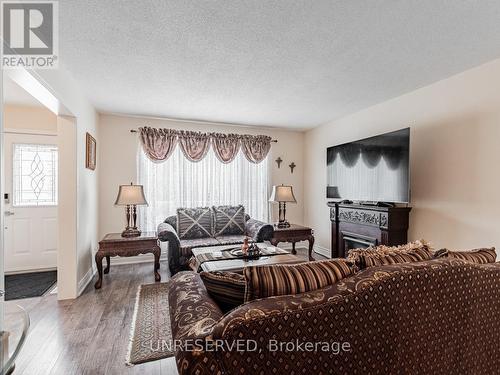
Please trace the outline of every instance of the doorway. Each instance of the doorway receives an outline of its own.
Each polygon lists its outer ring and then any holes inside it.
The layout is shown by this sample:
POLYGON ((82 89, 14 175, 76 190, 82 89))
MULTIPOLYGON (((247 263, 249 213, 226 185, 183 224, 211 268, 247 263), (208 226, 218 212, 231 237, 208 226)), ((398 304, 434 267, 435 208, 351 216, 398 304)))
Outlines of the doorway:
POLYGON ((4 216, 4 261, 5 283, 5 300, 9 300, 42 296, 49 293, 55 288, 57 279, 58 207, 58 157, 57 116, 44 107, 12 81, 8 81, 4 105, 4 188, 3 192, 4 216))

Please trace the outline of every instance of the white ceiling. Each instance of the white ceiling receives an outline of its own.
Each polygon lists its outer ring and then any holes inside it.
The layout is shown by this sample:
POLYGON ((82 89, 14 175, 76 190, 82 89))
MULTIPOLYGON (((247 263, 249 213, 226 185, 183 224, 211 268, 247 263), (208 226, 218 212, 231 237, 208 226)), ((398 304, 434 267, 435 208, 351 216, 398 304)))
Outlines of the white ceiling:
POLYGON ((152 0, 148 1, 100 0, 60 0, 60 62, 74 75, 99 111, 267 126, 294 128, 309 128, 397 96, 491 60, 500 57, 500 1, 496 0, 349 0, 284 0, 278 1, 258 0, 152 0))
POLYGON ((38 101, 26 91, 10 79, 6 77, 3 81, 4 98, 3 99, 5 104, 19 105, 40 107, 43 105, 38 101))

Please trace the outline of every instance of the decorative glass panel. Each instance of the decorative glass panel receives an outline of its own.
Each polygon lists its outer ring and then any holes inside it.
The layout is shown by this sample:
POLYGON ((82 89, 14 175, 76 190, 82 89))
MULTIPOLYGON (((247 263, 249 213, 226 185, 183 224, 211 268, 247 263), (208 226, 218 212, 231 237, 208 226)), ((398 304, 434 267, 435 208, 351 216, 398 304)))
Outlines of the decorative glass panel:
POLYGON ((53 145, 37 144, 14 144, 13 171, 13 206, 52 206, 57 205, 58 191, 58 153, 57 146, 53 145))

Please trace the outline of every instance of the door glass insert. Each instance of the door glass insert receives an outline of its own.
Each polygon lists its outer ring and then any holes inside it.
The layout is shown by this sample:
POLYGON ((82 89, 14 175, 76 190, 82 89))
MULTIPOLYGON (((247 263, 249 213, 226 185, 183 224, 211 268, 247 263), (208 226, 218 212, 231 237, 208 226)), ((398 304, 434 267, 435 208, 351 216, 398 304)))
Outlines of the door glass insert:
POLYGON ((39 144, 14 144, 13 167, 13 206, 53 206, 57 205, 58 191, 58 153, 57 146, 53 145, 39 144))

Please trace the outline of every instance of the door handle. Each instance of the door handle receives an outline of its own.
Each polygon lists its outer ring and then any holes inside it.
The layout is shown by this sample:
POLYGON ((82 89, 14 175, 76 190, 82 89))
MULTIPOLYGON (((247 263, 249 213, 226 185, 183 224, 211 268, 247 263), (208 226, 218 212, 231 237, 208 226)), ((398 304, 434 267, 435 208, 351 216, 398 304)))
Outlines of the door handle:
POLYGON ((13 211, 5 211, 4 214, 6 216, 11 216, 15 214, 13 211))

